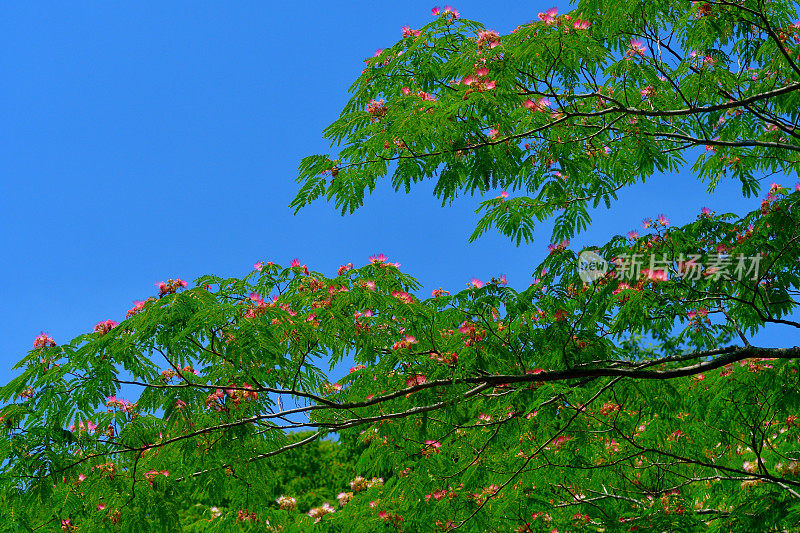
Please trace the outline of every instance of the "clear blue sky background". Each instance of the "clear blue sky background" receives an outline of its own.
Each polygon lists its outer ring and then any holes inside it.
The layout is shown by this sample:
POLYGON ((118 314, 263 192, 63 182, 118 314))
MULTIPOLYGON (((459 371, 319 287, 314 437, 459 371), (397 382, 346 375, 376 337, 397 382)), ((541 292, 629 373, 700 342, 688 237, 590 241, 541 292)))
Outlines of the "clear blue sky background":
MULTIPOLYGON (((287 206, 296 193, 295 172, 302 156, 329 151, 320 134, 347 101, 347 89, 363 67, 363 58, 401 38, 401 26, 420 27, 429 21, 432 2, 100 2, 69 3, 3 2, 0 6, 0 173, 0 248, 0 383, 12 377, 11 366, 25 354, 40 331, 49 332, 59 343, 92 329, 97 322, 109 318, 120 321, 133 301, 155 295, 154 283, 175 276, 191 281, 203 274, 245 275, 258 259, 286 265, 294 258, 332 276, 341 263, 365 264, 369 255, 383 252, 422 282, 427 296, 437 286, 457 292, 474 276, 485 280, 505 272, 512 287, 525 288, 549 241, 549 227, 544 224, 534 245, 518 247, 493 233, 471 244, 466 241, 476 222, 475 200, 468 197, 443 210, 426 184, 406 196, 383 184, 356 215, 341 217, 330 204, 318 203, 294 216, 287 206)), ((757 208, 758 199, 741 200, 737 184, 728 181, 712 197, 687 173, 661 177, 624 192, 611 211, 599 211, 589 232, 572 243, 604 242, 611 236, 638 227, 643 218, 665 213, 678 225, 692 220, 702 206, 740 212, 757 208)), ((504 34, 550 7, 553 3, 468 1, 455 4, 462 14, 504 34)), ((763 339, 785 344, 781 331, 763 339)), ((794 175, 782 181, 785 186, 796 182, 794 175)), ((563 13, 568 4, 556 3, 563 13)))

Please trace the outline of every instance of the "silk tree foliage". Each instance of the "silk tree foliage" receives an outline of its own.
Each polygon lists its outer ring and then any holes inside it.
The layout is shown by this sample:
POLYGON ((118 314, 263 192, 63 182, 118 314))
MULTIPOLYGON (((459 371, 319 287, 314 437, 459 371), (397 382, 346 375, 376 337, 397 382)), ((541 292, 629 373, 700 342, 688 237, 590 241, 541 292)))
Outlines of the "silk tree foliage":
POLYGON ((693 159, 695 173, 712 189, 726 176, 740 180, 744 194, 754 194, 764 173, 794 172, 798 163, 798 134, 793 130, 800 104, 800 67, 797 62, 795 7, 793 2, 607 2, 581 1, 570 16, 543 14, 542 20, 521 26, 503 38, 477 23, 454 18, 453 13, 441 13, 416 36, 411 34, 367 61, 367 66, 351 88, 353 96, 340 117, 324 133, 341 150, 336 154, 307 157, 301 167, 301 190, 292 204, 298 208, 324 195, 344 212, 355 210, 380 179, 391 171, 394 188, 408 191, 415 182, 436 178, 435 192, 445 205, 460 193, 480 194, 497 187, 519 192, 503 205, 485 201, 478 205, 482 217, 472 239, 495 227, 518 242, 532 240, 535 222, 556 216, 556 241, 588 226, 590 206, 611 205, 619 190, 659 172, 674 171, 693 159))
MULTIPOLYGON (((521 292, 506 286, 503 276, 453 294, 441 289, 422 299, 418 283, 383 256, 326 275, 295 262, 289 267, 259 262, 245 278, 202 277, 190 288, 173 279, 118 325, 110 321, 67 343, 42 335, 19 365, 21 375, 3 388, 0 514, 18 530, 115 531, 632 531, 780 531, 800 523, 800 446, 796 309, 800 279, 800 192, 774 184, 756 210, 744 216, 704 211, 692 223, 672 228, 662 216, 648 224, 646 235, 617 236, 592 251, 610 261, 586 280, 579 253, 562 240, 535 270, 535 282, 521 292), (359 457, 350 483, 342 482, 338 501, 319 501, 308 512, 277 470, 282 456, 336 433, 344 450, 359 457), (351 373, 334 383, 327 372, 344 357, 356 360, 351 373), (767 329, 783 343, 756 347, 749 339, 767 329)), ((337 155, 305 158, 295 207, 325 195, 350 212, 389 170, 398 189, 430 177, 445 204, 461 191, 480 194, 499 186, 512 193, 482 200, 476 237, 493 226, 518 242, 530 240, 536 221, 556 216, 555 240, 567 238, 587 225, 590 206, 612 202, 616 191, 660 171, 672 171, 694 158, 694 172, 711 187, 727 176, 741 181, 744 194, 756 194, 763 179, 794 180, 797 161, 798 26, 793 3, 586 2, 568 16, 549 11, 504 37, 440 9, 431 23, 369 60, 342 115, 325 133, 341 148, 337 155)))

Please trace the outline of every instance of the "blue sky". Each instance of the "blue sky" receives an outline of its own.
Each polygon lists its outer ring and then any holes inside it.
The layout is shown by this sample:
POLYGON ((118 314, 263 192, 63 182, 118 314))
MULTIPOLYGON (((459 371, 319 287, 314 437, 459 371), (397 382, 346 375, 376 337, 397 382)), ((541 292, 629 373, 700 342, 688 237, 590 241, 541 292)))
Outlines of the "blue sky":
MULTIPOLYGON (((440 286, 455 293, 473 277, 485 279, 505 273, 512 287, 526 288, 533 269, 548 251, 549 227, 543 224, 535 244, 518 247, 492 233, 471 244, 466 241, 477 220, 475 198, 465 197, 444 210, 425 184, 408 195, 394 192, 385 182, 357 214, 341 217, 331 204, 317 203, 293 216, 288 206, 296 191, 295 172, 302 156, 329 151, 320 134, 347 101, 347 89, 363 67, 362 59, 400 39, 402 26, 420 27, 429 21, 432 2, 252 2, 11 3, 0 3, 0 71, 5 79, 0 86, 0 244, 5 255, 0 263, 0 384, 12 377, 11 366, 26 354, 39 331, 49 332, 59 343, 91 330, 96 323, 109 318, 120 321, 133 301, 157 294, 154 283, 174 276, 192 281, 203 274, 245 275, 257 259, 287 265, 294 258, 333 277, 340 263, 364 264, 370 255, 383 252, 422 282, 426 294, 440 286)), ((758 199, 742 200, 736 183, 726 182, 710 197, 689 172, 661 177, 626 191, 610 211, 597 212, 592 228, 572 244, 597 243, 639 226, 642 219, 664 213, 677 225, 692 220, 703 206, 742 213, 758 207, 758 199)), ((454 5, 464 15, 504 34, 554 3, 469 1, 454 5)), ((792 186, 795 176, 781 183, 792 186)))

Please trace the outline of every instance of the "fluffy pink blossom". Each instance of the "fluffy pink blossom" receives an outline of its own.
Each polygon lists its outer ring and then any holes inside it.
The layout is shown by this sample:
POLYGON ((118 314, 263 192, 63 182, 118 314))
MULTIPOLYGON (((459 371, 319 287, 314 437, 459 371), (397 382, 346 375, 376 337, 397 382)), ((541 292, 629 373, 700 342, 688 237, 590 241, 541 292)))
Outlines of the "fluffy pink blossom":
POLYGON ((634 55, 632 54, 643 56, 647 48, 640 40, 631 39, 629 43, 628 55, 634 55))
POLYGON ((409 293, 402 291, 392 291, 391 295, 401 301, 408 304, 413 303, 413 297, 409 293))
POLYGON ((402 29, 402 34, 403 38, 414 37, 416 37, 420 35, 420 30, 414 30, 407 26, 403 26, 402 29))
POLYGON ((477 45, 481 47, 488 45, 489 48, 493 48, 500 44, 500 35, 496 32, 492 30, 484 30, 478 32, 477 45))
POLYGON ((470 281, 469 285, 474 288, 482 288, 484 284, 483 283, 482 281, 476 278, 474 278, 470 281))
POLYGON ((558 14, 557 8, 553 7, 547 11, 543 13, 543 12, 538 13, 538 18, 547 24, 552 24, 555 20, 558 14))
POLYGON ((260 272, 263 270, 263 266, 264 266, 262 261, 259 261, 254 264, 254 269, 260 272))
POLYGON ((38 349, 46 347, 52 347, 57 345, 50 335, 45 333, 41 333, 34 339, 34 349, 38 349))
POLYGON ((423 374, 416 374, 412 375, 406 379, 406 386, 411 387, 417 385, 421 385, 427 381, 427 377, 423 374))
POLYGON ((93 331, 95 333, 99 333, 100 335, 104 335, 111 331, 114 327, 118 326, 116 322, 110 319, 96 324, 93 331))
POLYGON ((582 29, 583 30, 589 29, 589 28, 591 24, 589 20, 583 20, 580 18, 576 18, 573 24, 574 29, 578 30, 582 29))

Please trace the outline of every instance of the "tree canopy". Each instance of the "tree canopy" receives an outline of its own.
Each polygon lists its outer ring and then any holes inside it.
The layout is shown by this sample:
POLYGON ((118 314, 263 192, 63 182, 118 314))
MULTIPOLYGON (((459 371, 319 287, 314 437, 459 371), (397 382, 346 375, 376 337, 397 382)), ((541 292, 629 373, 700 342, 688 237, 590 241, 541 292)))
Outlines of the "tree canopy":
POLYGON ((438 288, 428 297, 419 295, 420 284, 381 254, 362 265, 343 264, 334 275, 314 271, 297 261, 285 267, 262 259, 244 278, 203 276, 190 288, 184 280, 168 279, 158 293, 129 310, 123 323, 101 322, 92 332, 61 343, 43 333, 18 365, 20 375, 1 389, 0 516, 20 531, 781 531, 800 523, 800 429, 798 429, 798 290, 800 290, 800 188, 771 183, 764 198, 748 214, 716 213, 704 208, 693 222, 673 227, 663 215, 644 221, 641 235, 611 236, 603 245, 571 250, 568 239, 590 224, 590 210, 601 204, 612 207, 618 190, 693 162, 692 172, 712 188, 729 176, 740 181, 744 195, 758 195, 763 184, 797 177, 800 23, 793 2, 580 2, 566 15, 551 10, 503 37, 451 9, 434 8, 432 22, 420 29, 402 28, 402 39, 370 59, 352 88, 352 99, 325 134, 339 152, 304 158, 299 171, 298 209, 323 196, 345 213, 360 207, 379 179, 390 174, 394 188, 408 190, 420 180, 436 179, 435 194, 446 204, 460 193, 480 195, 475 238, 494 227, 518 244, 532 240, 537 221, 557 219, 549 254, 526 289, 509 288, 503 275, 453 294, 438 288), (769 328, 782 334, 783 345, 753 346, 752 336, 769 328), (329 374, 338 361, 354 362, 350 372, 339 380, 329 374))

